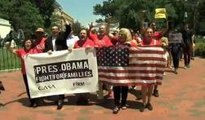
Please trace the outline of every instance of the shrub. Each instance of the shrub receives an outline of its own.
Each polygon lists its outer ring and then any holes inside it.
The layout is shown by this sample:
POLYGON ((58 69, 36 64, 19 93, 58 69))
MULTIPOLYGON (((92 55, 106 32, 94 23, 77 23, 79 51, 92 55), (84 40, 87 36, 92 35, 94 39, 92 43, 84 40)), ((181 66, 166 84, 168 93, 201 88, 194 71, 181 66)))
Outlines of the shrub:
POLYGON ((196 56, 205 57, 205 39, 197 39, 196 41, 195 50, 195 54, 196 56))

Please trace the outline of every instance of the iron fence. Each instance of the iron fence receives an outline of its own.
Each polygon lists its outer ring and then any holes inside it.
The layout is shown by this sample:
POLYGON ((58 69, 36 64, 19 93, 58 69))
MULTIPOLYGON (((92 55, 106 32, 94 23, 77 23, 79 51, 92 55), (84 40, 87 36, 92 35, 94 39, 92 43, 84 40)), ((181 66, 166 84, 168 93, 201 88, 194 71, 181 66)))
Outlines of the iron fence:
POLYGON ((12 53, 7 49, 4 47, 0 47, 0 72, 7 71, 19 70, 21 68, 20 64, 21 64, 19 59, 16 55, 12 53))

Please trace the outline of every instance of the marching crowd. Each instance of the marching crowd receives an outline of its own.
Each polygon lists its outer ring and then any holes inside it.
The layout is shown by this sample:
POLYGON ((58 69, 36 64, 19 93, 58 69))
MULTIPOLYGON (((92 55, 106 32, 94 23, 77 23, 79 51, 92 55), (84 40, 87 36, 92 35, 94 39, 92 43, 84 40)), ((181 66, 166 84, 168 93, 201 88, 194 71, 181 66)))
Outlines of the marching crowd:
MULTIPOLYGON (((166 51, 167 59, 167 67, 171 70, 171 60, 173 63, 173 71, 176 75, 178 73, 179 61, 184 57, 184 68, 190 68, 190 61, 193 56, 194 37, 193 33, 187 24, 183 26, 185 27, 181 30, 172 24, 172 25, 167 24, 166 28, 157 31, 156 23, 152 22, 149 27, 138 31, 132 30, 127 28, 123 28, 116 30, 112 33, 107 32, 107 25, 101 25, 97 31, 91 23, 89 30, 82 28, 78 36, 74 35, 70 24, 65 24, 65 31, 61 31, 58 26, 53 26, 51 29, 51 36, 45 36, 45 32, 43 28, 37 28, 35 32, 35 37, 27 37, 23 42, 23 48, 17 49, 13 46, 8 46, 8 49, 13 53, 20 57, 22 66, 22 73, 28 97, 30 101, 32 107, 38 107, 38 98, 33 99, 30 97, 28 84, 27 80, 25 67, 23 57, 27 54, 36 54, 46 52, 48 52, 48 54, 52 54, 53 51, 66 50, 72 51, 72 49, 77 49, 82 47, 88 49, 94 47, 102 48, 100 47, 119 46, 135 47, 142 46, 155 46, 162 47, 166 51)), ((114 97, 114 102, 115 106, 112 113, 117 114, 121 108, 123 110, 127 109, 127 99, 129 86, 116 86, 106 85, 102 83, 99 83, 99 97, 103 96, 103 90, 105 87, 108 92, 109 93, 103 97, 105 98, 110 97, 114 97)), ((159 97, 159 90, 157 84, 153 84, 149 85, 141 85, 141 92, 142 106, 139 111, 142 112, 146 109, 150 110, 154 109, 151 103, 151 96, 159 97)), ((89 100, 89 93, 76 93, 77 100, 77 104, 88 104, 89 100)), ((65 95, 58 95, 57 108, 59 110, 63 107, 65 95)))

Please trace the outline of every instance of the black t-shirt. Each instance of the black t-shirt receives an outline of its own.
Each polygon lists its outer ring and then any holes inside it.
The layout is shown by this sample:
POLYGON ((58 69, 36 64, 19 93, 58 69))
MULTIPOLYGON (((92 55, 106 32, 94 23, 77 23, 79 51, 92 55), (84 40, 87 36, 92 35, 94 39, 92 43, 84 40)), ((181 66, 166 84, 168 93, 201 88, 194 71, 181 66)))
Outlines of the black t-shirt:
POLYGON ((183 40, 185 45, 189 45, 192 44, 192 40, 193 32, 190 30, 183 30, 182 32, 183 40))

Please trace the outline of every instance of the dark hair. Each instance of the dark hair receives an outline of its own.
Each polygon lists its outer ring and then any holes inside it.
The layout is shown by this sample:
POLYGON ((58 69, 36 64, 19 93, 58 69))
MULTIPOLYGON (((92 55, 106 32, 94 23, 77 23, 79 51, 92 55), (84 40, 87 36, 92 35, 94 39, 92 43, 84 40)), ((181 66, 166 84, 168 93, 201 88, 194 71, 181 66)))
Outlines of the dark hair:
MULTIPOLYGON (((86 31, 86 35, 89 36, 89 33, 88 29, 84 28, 82 28, 81 27, 80 32, 83 30, 85 30, 86 31)), ((80 34, 80 33, 79 32, 79 34, 80 34)))
POLYGON ((22 45, 24 49, 25 47, 25 45, 26 41, 30 40, 31 42, 31 48, 35 47, 34 46, 34 41, 30 38, 26 38, 24 39, 22 45))

